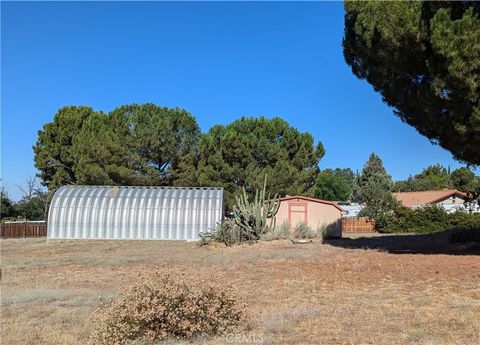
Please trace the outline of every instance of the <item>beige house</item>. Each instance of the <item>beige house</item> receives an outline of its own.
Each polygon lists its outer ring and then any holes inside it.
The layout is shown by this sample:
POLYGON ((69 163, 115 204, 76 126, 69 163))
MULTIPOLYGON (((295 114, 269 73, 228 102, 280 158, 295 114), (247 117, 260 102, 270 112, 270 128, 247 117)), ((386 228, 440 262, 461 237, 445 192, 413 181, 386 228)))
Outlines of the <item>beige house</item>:
POLYGON ((343 209, 335 202, 301 196, 288 196, 280 199, 280 204, 279 209, 276 215, 276 222, 277 226, 285 222, 289 224, 291 229, 295 228, 299 223, 304 222, 310 226, 314 230, 325 227, 328 229, 328 234, 333 237, 341 237, 341 219, 343 209))
POLYGON ((463 211, 478 212, 478 204, 471 205, 467 206, 465 203, 466 199, 466 194, 454 189, 443 189, 441 190, 434 190, 414 192, 404 192, 392 193, 395 198, 404 206, 413 209, 430 205, 436 205, 443 208, 450 213, 459 210, 463 211))

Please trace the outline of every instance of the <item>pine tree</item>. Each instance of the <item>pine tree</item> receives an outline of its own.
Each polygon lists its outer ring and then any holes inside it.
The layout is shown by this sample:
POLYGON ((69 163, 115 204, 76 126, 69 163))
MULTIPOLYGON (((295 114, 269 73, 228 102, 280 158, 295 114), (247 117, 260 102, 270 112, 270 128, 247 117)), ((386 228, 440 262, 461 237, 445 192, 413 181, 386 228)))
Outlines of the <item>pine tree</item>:
POLYGON ((392 180, 384 168, 382 160, 376 154, 372 153, 364 166, 360 180, 357 196, 358 200, 365 205, 364 209, 360 213, 361 216, 366 216, 379 222, 381 218, 398 206, 398 202, 395 200, 390 191, 393 186, 392 180))
POLYGON ((93 109, 89 107, 79 106, 68 106, 60 109, 55 115, 53 121, 44 125, 43 129, 38 132, 38 139, 33 149, 35 154, 34 158, 35 166, 40 172, 39 175, 43 183, 51 190, 65 184, 74 184, 78 181, 75 174, 76 162, 72 153, 72 149, 74 137, 80 132, 86 120, 96 115, 93 109))
POLYGON ((211 128, 202 138, 200 144, 198 168, 199 185, 224 187, 226 191, 226 204, 228 209, 233 205, 234 197, 240 193, 243 186, 250 197, 254 195, 256 188, 261 189, 263 185, 263 176, 269 175, 268 192, 293 195, 298 194, 309 196, 313 196, 315 191, 315 182, 318 171, 318 164, 325 151, 321 143, 315 145, 313 137, 308 133, 301 133, 286 122, 279 118, 268 119, 263 117, 257 118, 241 118, 226 126, 218 125, 211 128))
POLYGON ((458 160, 480 165, 480 2, 476 1, 345 1, 345 33, 343 41, 344 57, 355 75, 371 84, 375 90, 381 94, 383 101, 393 108, 396 115, 435 143, 450 151, 458 160))

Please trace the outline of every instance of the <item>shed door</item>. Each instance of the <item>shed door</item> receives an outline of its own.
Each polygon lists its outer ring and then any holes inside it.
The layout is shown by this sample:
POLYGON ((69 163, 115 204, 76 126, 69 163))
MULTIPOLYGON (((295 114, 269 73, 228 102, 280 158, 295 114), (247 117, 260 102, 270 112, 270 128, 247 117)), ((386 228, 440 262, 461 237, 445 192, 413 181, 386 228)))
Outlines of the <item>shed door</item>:
POLYGON ((307 222, 307 203, 289 203, 289 223, 292 228, 293 228, 297 225, 302 222, 307 222))

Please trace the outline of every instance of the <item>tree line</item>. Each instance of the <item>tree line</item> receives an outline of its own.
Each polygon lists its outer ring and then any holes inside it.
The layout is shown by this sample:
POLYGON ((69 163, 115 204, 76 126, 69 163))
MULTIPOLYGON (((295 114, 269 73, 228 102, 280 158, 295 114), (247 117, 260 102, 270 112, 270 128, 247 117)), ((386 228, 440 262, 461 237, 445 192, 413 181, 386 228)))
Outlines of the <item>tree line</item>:
POLYGON ((480 219, 478 215, 461 212, 449 214, 444 210, 435 206, 412 210, 402 206, 393 196, 391 192, 407 192, 429 190, 436 190, 446 188, 454 188, 467 193, 472 198, 480 192, 480 177, 476 176, 469 168, 462 167, 450 173, 450 170, 438 164, 427 167, 422 172, 407 179, 394 182, 384 167, 381 158, 374 153, 371 153, 361 172, 355 174, 349 169, 325 170, 319 173, 317 180, 317 197, 333 200, 342 200, 347 199, 361 203, 364 207, 359 214, 374 220, 376 229, 382 232, 424 232, 437 231, 450 228, 459 228, 468 229, 479 226, 480 219))
POLYGON ((315 144, 313 136, 308 133, 302 133, 280 118, 240 118, 227 125, 215 125, 206 132, 202 133, 193 115, 183 109, 162 107, 150 103, 123 105, 106 114, 84 106, 69 106, 61 108, 55 115, 52 122, 46 124, 38 133, 38 139, 34 148, 34 160, 43 184, 51 191, 64 184, 112 185, 213 186, 225 188, 227 209, 244 186, 251 196, 257 188, 261 189, 264 176, 269 175, 269 192, 284 195, 296 195, 315 196, 322 199, 331 200, 367 202, 369 190, 380 188, 385 191, 414 191, 450 187, 465 191, 479 188, 478 178, 467 168, 460 168, 451 173, 439 165, 427 167, 423 172, 404 181, 393 182, 383 166, 382 159, 372 152, 361 173, 353 173, 351 168, 319 171, 319 163, 326 151, 321 142, 315 144))
POLYGON ((264 176, 269 175, 268 192, 281 195, 302 195, 337 201, 352 201, 374 206, 374 214, 383 212, 393 204, 390 191, 412 191, 447 188, 454 188, 464 191, 480 191, 480 180, 467 168, 460 168, 452 172, 439 165, 428 166, 424 171, 405 180, 394 182, 384 167, 381 158, 374 153, 370 155, 362 171, 354 173, 351 168, 319 170, 319 163, 326 151, 321 142, 316 143, 310 133, 302 133, 280 118, 240 118, 227 125, 216 125, 206 132, 202 133, 193 115, 183 109, 162 107, 152 104, 134 104, 121 106, 106 114, 83 106, 69 106, 61 108, 55 115, 52 122, 45 124, 38 134, 38 139, 34 148, 35 155, 34 160, 42 184, 47 187, 47 191, 41 189, 33 178, 28 179, 22 188, 22 199, 14 204, 2 190, 2 217, 19 217, 31 220, 44 219, 47 200, 57 188, 65 184, 113 185, 210 186, 223 187, 226 192, 226 206, 229 210, 244 186, 251 197, 257 188, 262 188, 264 176))
POLYGON ((201 132, 194 116, 184 109, 161 107, 150 103, 125 105, 119 107, 108 113, 104 113, 85 106, 68 106, 60 109, 55 115, 52 122, 46 124, 38 133, 38 139, 34 147, 34 161, 42 182, 50 191, 67 184, 107 185, 215 186, 225 188, 227 209, 231 207, 235 196, 245 187, 249 195, 262 186, 263 178, 267 173, 269 180, 269 190, 282 195, 291 194, 314 195, 316 179, 319 171, 318 165, 325 152, 322 143, 315 143, 312 134, 300 132, 278 117, 270 119, 263 117, 256 118, 242 117, 227 125, 215 125, 205 133, 201 132))
POLYGON ((17 186, 21 194, 21 199, 17 202, 11 200, 3 187, 0 191, 0 219, 5 221, 8 220, 42 220, 46 219, 48 192, 40 186, 36 177, 27 177, 23 186, 17 186))
POLYGON ((351 168, 339 169, 326 169, 319 172, 316 182, 316 191, 315 196, 321 199, 360 202, 364 201, 361 194, 365 194, 365 187, 372 181, 376 179, 379 185, 388 192, 410 192, 430 190, 438 190, 446 188, 453 189, 469 193, 480 193, 480 177, 475 175, 469 167, 461 167, 451 172, 449 167, 445 167, 439 164, 431 165, 423 169, 423 171, 415 175, 411 175, 406 180, 393 181, 385 169, 382 160, 373 152, 365 164, 363 171, 354 173, 351 168))

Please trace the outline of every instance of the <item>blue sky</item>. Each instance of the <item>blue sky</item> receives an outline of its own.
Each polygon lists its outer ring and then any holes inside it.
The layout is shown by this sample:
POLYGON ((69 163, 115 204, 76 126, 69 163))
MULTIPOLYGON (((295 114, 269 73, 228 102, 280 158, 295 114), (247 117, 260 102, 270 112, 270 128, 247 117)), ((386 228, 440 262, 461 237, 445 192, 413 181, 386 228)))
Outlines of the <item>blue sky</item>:
POLYGON ((164 106, 179 106, 194 114, 202 130, 207 131, 213 124, 226 124, 241 116, 280 116, 301 131, 308 131, 324 144, 327 153, 320 163, 321 168, 349 167, 360 170, 372 150, 381 156, 388 171, 394 179, 402 179, 419 172, 428 165, 438 163, 455 168, 461 166, 448 152, 434 145, 396 117, 367 82, 357 79, 343 60, 341 43, 343 32, 343 2, 276 3, 266 2, 231 3, 97 2, 76 3, 44 2, 1 2, 1 169, 2 183, 13 198, 18 198, 17 184, 22 184, 25 177, 35 174, 32 148, 43 125, 52 120, 56 110, 65 105, 88 105, 107 112, 122 104, 151 102, 164 106))

